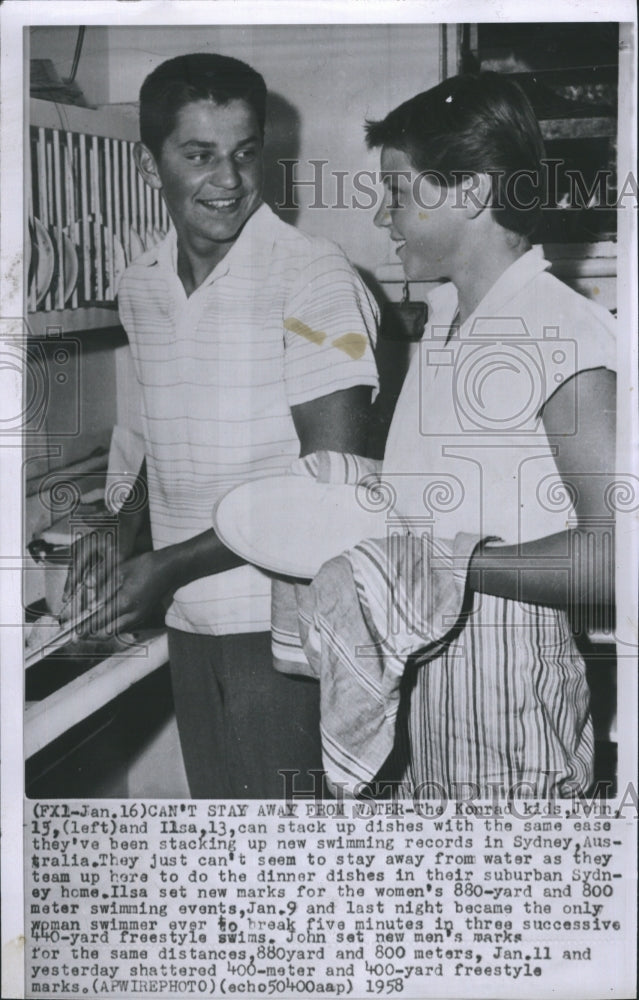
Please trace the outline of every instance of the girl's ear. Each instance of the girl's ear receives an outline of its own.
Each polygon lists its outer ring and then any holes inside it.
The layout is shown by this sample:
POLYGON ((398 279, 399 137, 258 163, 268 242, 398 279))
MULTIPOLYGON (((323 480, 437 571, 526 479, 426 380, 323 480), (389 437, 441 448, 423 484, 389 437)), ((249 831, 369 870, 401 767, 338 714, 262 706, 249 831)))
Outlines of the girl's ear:
POLYGON ((134 157, 136 164, 138 170, 146 182, 151 187, 157 189, 161 189, 163 185, 160 177, 155 158, 149 149, 142 142, 137 142, 134 147, 134 157))
POLYGON ((475 218, 486 209, 490 207, 492 200, 492 181, 490 176, 484 173, 474 173, 462 179, 461 186, 461 192, 462 204, 470 218, 475 218))

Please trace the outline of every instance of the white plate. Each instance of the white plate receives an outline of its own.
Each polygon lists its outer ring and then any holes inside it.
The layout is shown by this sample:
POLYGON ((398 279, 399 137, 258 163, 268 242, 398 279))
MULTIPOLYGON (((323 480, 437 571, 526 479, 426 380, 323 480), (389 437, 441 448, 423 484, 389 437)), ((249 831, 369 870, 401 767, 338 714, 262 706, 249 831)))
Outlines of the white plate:
POLYGON ((64 261, 64 293, 65 303, 67 302, 75 288, 77 282, 79 266, 78 257, 73 243, 68 234, 63 233, 64 261))
POLYGON ((312 579, 323 563, 355 545, 365 538, 381 538, 387 535, 387 510, 365 510, 357 499, 362 495, 353 484, 325 484, 304 476, 284 475, 250 481, 233 489, 218 502, 213 515, 213 524, 220 540, 230 549, 257 566, 276 573, 304 579, 312 579))
POLYGON ((29 217, 28 227, 29 239, 25 241, 26 265, 26 274, 29 292, 30 293, 33 279, 31 273, 32 249, 32 245, 34 238, 34 227, 32 219, 29 217))
MULTIPOLYGON (((62 265, 64 289, 63 290, 64 302, 68 301, 75 287, 78 277, 78 258, 75 247, 68 233, 64 229, 61 235, 63 264, 62 265)), ((56 298, 60 280, 59 269, 59 261, 56 260, 56 264, 53 285, 51 289, 54 298, 56 298)), ((58 229, 53 226, 52 233, 54 248, 57 248, 58 240, 58 229)))
POLYGON ((34 217, 33 221, 34 225, 35 243, 34 247, 36 263, 35 268, 36 300, 37 306, 43 301, 49 289, 53 277, 55 265, 55 251, 54 246, 44 226, 38 218, 34 217))
POLYGON ((120 280, 126 268, 126 261, 124 249, 119 239, 115 234, 111 234, 109 230, 105 230, 105 297, 108 299, 115 298, 118 288, 120 280), (110 285, 110 267, 111 239, 113 250, 113 263, 114 287, 112 291, 110 285))

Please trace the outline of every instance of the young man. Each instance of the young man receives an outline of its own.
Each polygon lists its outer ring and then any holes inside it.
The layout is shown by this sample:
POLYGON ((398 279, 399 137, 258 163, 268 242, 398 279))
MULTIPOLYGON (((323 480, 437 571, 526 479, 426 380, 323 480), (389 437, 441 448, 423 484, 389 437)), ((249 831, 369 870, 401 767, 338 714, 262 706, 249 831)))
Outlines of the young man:
POLYGON ((314 682, 275 673, 270 650, 270 578, 227 550, 210 527, 213 507, 220 496, 244 480, 284 472, 296 456, 321 449, 362 452, 366 444, 368 406, 377 379, 371 347, 377 317, 373 300, 337 246, 306 235, 279 220, 262 201, 262 154, 266 91, 262 76, 244 63, 221 55, 191 54, 164 62, 147 77, 140 92, 141 143, 136 148, 137 167, 147 183, 162 192, 175 229, 162 243, 137 259, 124 275, 119 291, 120 316, 130 341, 140 388, 153 551, 129 559, 138 518, 131 515, 122 526, 105 614, 121 630, 130 630, 149 608, 172 596, 167 618, 175 706, 190 789, 194 797, 280 797, 284 791, 281 769, 299 769, 298 785, 313 786, 308 770, 321 767, 317 686, 314 682))

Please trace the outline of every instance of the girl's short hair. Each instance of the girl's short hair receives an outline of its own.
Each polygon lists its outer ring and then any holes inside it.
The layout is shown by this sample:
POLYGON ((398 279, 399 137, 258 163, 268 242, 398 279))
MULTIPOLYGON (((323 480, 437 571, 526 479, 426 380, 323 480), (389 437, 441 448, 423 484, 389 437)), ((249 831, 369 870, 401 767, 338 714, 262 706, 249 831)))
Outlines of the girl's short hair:
POLYGON ((266 101, 266 87, 263 77, 254 69, 238 59, 218 54, 192 53, 173 58, 162 63, 146 77, 140 91, 140 133, 142 141, 157 159, 160 155, 164 142, 174 129, 178 112, 187 104, 201 100, 211 100, 223 106, 233 99, 243 99, 255 112, 262 137, 264 132, 266 101))
POLYGON ((486 173, 492 176, 492 212, 500 225, 521 235, 530 236, 537 227, 541 203, 544 199, 544 174, 542 164, 545 154, 540 128, 529 101, 517 83, 498 73, 484 72, 453 77, 401 104, 380 121, 366 122, 367 147, 389 146, 405 152, 416 170, 432 175, 443 184, 457 184, 470 174, 486 173))

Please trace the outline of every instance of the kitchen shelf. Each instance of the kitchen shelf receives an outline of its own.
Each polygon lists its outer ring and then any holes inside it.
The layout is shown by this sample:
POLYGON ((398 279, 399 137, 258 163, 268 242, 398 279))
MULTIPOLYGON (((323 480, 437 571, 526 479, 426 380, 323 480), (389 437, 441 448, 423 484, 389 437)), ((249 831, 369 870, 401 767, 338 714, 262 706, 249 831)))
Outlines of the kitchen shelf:
POLYGON ((541 119, 539 124, 544 140, 565 139, 600 138, 615 138, 617 131, 616 119, 612 117, 579 117, 572 118, 541 119))
MULTIPOLYGON (((545 69, 535 68, 533 72, 536 80, 548 85, 556 85, 560 86, 583 83, 617 83, 618 67, 616 62, 607 64, 584 64, 545 69)), ((518 79, 528 74, 512 73, 513 78, 518 79)))
POLYGON ((110 329, 121 329, 116 303, 70 309, 54 310, 43 312, 30 312, 27 317, 28 335, 35 338, 43 339, 61 334, 79 333, 110 329))
POLYGON ((31 98, 30 103, 30 124, 34 126, 72 132, 89 134, 108 138, 113 137, 134 142, 139 139, 139 129, 137 119, 132 110, 119 105, 113 106, 104 106, 94 109, 31 98))

